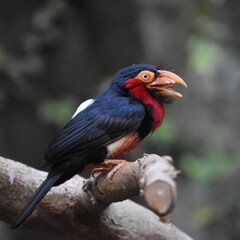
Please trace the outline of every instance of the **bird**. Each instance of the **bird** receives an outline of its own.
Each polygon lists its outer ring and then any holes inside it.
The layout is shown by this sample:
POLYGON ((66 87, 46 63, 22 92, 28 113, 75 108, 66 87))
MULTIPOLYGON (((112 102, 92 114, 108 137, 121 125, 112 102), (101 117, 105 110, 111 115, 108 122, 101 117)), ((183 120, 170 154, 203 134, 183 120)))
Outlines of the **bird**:
POLYGON ((48 148, 44 157, 46 165, 50 165, 50 169, 46 178, 26 204, 12 223, 10 228, 14 229, 21 225, 31 214, 42 199, 47 194, 50 189, 63 183, 82 171, 89 166, 96 164, 114 165, 121 165, 121 160, 118 160, 121 156, 136 147, 144 138, 152 133, 159 128, 162 123, 165 113, 164 104, 170 104, 176 99, 183 96, 171 88, 178 84, 187 87, 187 85, 183 79, 174 73, 166 70, 160 70, 156 66, 148 64, 134 64, 118 71, 112 81, 108 89, 94 98, 86 101, 80 105, 71 119, 52 141, 48 148))

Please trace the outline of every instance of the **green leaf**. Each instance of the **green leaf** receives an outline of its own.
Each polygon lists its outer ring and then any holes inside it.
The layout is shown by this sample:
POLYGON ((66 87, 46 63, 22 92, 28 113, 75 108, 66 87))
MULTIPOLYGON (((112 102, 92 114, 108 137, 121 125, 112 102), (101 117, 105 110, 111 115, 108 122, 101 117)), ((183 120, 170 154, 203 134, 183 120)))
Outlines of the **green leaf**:
POLYGON ((75 100, 71 98, 67 97, 60 99, 53 99, 45 101, 41 104, 40 108, 38 113, 39 117, 48 122, 54 123, 61 126, 70 120, 73 114, 76 107, 75 100))
POLYGON ((236 163, 233 159, 222 152, 213 152, 204 158, 199 158, 192 154, 186 154, 183 158, 181 162, 181 167, 186 175, 195 180, 195 181, 202 182, 202 183, 211 181, 228 171, 233 171, 236 165, 236 163))
POLYGON ((190 51, 189 58, 189 63, 191 67, 192 67, 197 71, 201 73, 211 73, 214 71, 214 67, 213 67, 216 61, 217 54, 217 48, 215 44, 208 39, 203 37, 203 36, 196 34, 191 37, 189 44, 190 51))
POLYGON ((176 139, 176 134, 174 126, 170 121, 165 120, 161 126, 157 131, 152 134, 151 139, 154 142, 158 143, 160 141, 166 143, 173 143, 176 139))

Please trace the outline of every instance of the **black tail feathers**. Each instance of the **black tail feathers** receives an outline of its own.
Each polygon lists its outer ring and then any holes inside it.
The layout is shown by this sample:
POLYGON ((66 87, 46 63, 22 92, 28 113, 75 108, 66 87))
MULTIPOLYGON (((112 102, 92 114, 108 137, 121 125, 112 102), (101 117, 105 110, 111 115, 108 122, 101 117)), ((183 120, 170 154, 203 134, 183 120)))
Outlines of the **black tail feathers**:
POLYGON ((61 176, 61 174, 57 174, 59 175, 54 175, 44 180, 44 181, 32 196, 16 218, 11 225, 11 228, 14 229, 16 228, 24 222, 31 214, 34 210, 35 208, 38 204, 51 188, 52 187, 54 186, 61 176))

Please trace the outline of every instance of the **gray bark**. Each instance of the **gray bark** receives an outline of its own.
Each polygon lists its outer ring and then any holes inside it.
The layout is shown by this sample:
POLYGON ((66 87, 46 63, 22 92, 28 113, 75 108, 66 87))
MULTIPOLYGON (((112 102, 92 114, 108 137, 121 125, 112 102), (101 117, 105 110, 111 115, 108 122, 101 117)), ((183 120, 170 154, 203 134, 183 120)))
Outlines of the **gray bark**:
MULTIPOLYGON (((110 204, 103 200, 99 201, 98 195, 94 196, 94 191, 91 191, 96 201, 89 198, 89 188, 87 193, 82 190, 84 178, 76 176, 70 180, 58 187, 52 188, 23 226, 32 229, 50 233, 55 235, 64 236, 68 239, 99 239, 99 235, 103 239, 161 239, 168 240, 172 239, 187 240, 191 238, 176 228, 172 223, 166 224, 161 222, 159 217, 151 211, 129 200, 110 204)), ((0 158, 0 204, 1 220, 10 223, 25 203, 35 190, 45 178, 47 173, 32 168, 20 163, 4 158, 0 158)), ((120 175, 128 169, 138 169, 136 161, 121 168, 114 176, 111 183, 107 182, 102 176, 96 180, 95 184, 98 188, 106 184, 110 186, 116 185, 120 175)), ((120 197, 115 197, 113 201, 122 200, 126 197, 129 197, 128 186, 133 189, 131 181, 125 188, 120 197)), ((138 161, 141 168, 144 160, 156 158, 156 155, 149 155, 138 161)), ((139 189, 135 190, 131 192, 138 195, 139 189)), ((138 174, 135 174, 135 179, 138 179, 138 174)), ((115 190, 110 194, 115 195, 115 190)), ((139 188, 135 182, 133 185, 139 188)), ((137 170, 136 173, 141 171, 137 170)))

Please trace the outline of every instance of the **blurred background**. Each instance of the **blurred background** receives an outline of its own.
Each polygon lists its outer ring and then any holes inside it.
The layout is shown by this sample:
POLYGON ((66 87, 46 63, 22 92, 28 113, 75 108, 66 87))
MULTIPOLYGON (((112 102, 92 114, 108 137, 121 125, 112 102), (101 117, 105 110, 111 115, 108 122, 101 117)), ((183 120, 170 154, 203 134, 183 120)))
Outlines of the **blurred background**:
MULTIPOLYGON (((69 120, 80 102, 93 97, 106 88, 115 73, 121 68, 134 63, 150 63, 179 74, 188 83, 188 89, 180 89, 185 97, 166 107, 166 118, 160 130, 141 144, 127 159, 135 160, 145 152, 172 156, 176 165, 182 172, 178 182, 178 197, 173 217, 173 223, 194 238, 208 240, 213 239, 224 240, 240 238, 240 183, 239 179, 240 165, 239 161, 240 145, 240 111, 238 102, 240 98, 240 0, 210 0, 206 1, 176 0, 139 0, 119 1, 105 0, 97 1, 87 0, 77 1, 71 0, 19 1, 0 1, 0 151, 1 155, 40 169, 46 148, 59 129, 69 120)), ((8 224, 0 223, 0 240, 39 239, 59 239, 52 236, 37 233, 22 229, 10 232, 8 224)))

